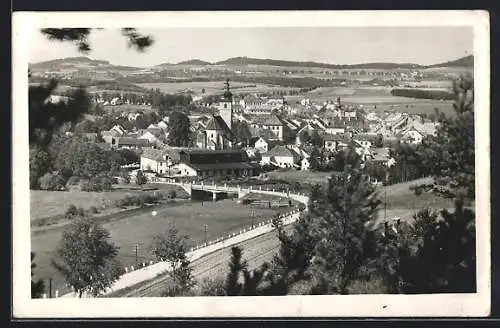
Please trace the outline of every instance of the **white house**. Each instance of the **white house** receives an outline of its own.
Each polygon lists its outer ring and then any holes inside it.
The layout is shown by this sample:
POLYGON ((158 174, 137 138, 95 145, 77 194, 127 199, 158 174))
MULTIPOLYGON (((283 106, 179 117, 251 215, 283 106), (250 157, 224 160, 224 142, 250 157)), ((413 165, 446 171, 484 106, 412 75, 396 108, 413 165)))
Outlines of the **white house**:
POLYGON ((301 159, 300 155, 293 150, 286 148, 285 146, 277 145, 268 152, 263 154, 262 153, 261 165, 270 164, 283 168, 299 168, 301 159))
POLYGON ((401 141, 408 144, 420 144, 422 141, 424 137, 423 133, 420 132, 416 129, 412 127, 408 129, 407 129, 401 133, 401 141))
POLYGON ((301 160, 300 164, 302 172, 303 171, 308 171, 310 167, 310 159, 305 157, 301 160))

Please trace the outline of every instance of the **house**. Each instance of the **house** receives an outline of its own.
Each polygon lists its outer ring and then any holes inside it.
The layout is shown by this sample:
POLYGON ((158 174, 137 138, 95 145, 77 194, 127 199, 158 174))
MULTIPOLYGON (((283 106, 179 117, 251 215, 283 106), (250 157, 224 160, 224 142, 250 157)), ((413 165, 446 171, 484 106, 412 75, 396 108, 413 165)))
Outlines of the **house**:
POLYGON ((405 143, 414 144, 420 144, 425 136, 430 135, 435 135, 437 126, 435 123, 430 123, 428 122, 423 124, 415 122, 412 125, 400 132, 399 136, 401 141, 405 143))
POLYGON ((242 177, 251 176, 254 174, 255 168, 250 162, 246 152, 242 150, 184 150, 180 152, 180 160, 178 167, 181 175, 186 176, 215 177, 242 177))
POLYGON ((311 165, 310 160, 310 158, 308 158, 304 157, 300 162, 300 167, 302 171, 307 171, 309 170, 311 165))
POLYGON ((352 139, 360 146, 368 149, 371 148, 374 142, 374 140, 376 137, 376 135, 360 134, 356 134, 352 136, 352 139))
POLYGON ((167 173, 169 168, 167 160, 167 155, 165 150, 155 149, 144 149, 141 155, 140 160, 140 169, 144 171, 150 171, 155 172, 161 174, 167 173))
POLYGON ((297 131, 295 139, 295 144, 297 145, 301 145, 302 143, 301 138, 302 134, 307 132, 310 136, 315 133, 321 134, 325 131, 317 124, 311 121, 309 121, 301 128, 297 131))
POLYGON ((275 146, 277 142, 276 140, 270 140, 263 137, 258 137, 257 140, 254 141, 252 147, 256 149, 257 151, 261 153, 265 153, 267 152, 275 146))
POLYGON ((386 166, 390 167, 395 164, 395 160, 390 155, 390 153, 389 148, 374 148, 372 149, 371 150, 371 156, 367 159, 371 162, 379 162, 386 166))
POLYGON ((281 97, 272 97, 268 98, 267 103, 269 105, 274 109, 281 109, 284 105, 284 97, 280 96, 281 97))
POLYGON ((328 150, 332 152, 334 152, 338 150, 338 145, 342 138, 340 135, 332 134, 323 134, 322 136, 324 143, 323 147, 328 150))
POLYGON ((281 145, 277 145, 266 153, 262 154, 262 158, 260 164, 263 165, 271 164, 278 167, 285 168, 299 168, 300 166, 301 156, 295 151, 286 147, 281 145))
POLYGON ((251 121, 250 126, 255 129, 264 129, 269 130, 274 133, 274 138, 278 140, 283 140, 283 131, 284 125, 282 121, 275 115, 267 115, 263 116, 255 116, 250 118, 251 121))
POLYGON ((132 137, 114 137, 112 140, 111 144, 113 148, 124 149, 133 149, 137 150, 142 148, 145 147, 151 147, 151 145, 147 139, 140 139, 132 137))
POLYGON ((163 143, 165 139, 165 134, 163 130, 159 128, 148 128, 137 138, 140 139, 144 139, 148 140, 150 144, 156 144, 163 143))
POLYGON ((269 106, 268 107, 264 106, 259 106, 261 107, 248 107, 243 110, 244 113, 248 115, 271 115, 273 111, 273 108, 269 106))
POLYGON ((255 95, 249 95, 240 100, 240 104, 243 108, 254 107, 259 107, 263 105, 264 104, 264 100, 259 97, 258 97, 255 95))

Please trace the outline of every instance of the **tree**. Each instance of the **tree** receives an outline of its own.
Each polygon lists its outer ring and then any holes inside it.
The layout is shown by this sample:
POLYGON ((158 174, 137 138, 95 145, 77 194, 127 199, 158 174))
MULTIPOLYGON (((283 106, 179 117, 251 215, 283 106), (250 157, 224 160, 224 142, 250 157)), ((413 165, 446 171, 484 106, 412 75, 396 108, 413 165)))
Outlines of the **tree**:
POLYGON ((74 138, 65 138, 59 141, 55 144, 51 146, 50 151, 51 155, 54 159, 53 165, 55 169, 61 171, 66 170, 70 170, 72 175, 89 178, 95 177, 101 174, 117 171, 119 167, 119 163, 115 162, 112 151, 105 150, 95 143, 90 143, 80 138, 72 137, 74 138))
POLYGON ((39 187, 39 179, 45 174, 51 171, 51 160, 48 152, 41 147, 33 144, 30 148, 29 160, 30 176, 30 189, 35 189, 39 187))
POLYGON ((140 186, 141 186, 147 182, 147 178, 144 174, 142 170, 138 170, 137 172, 136 179, 136 184, 140 186))
POLYGON ((233 123, 233 132, 236 138, 236 141, 242 143, 247 146, 248 146, 249 139, 251 138, 251 133, 249 128, 246 122, 243 122, 237 121, 233 123))
POLYGON ((43 281, 44 280, 38 279, 40 280, 34 280, 33 277, 35 268, 36 270, 36 265, 34 261, 36 254, 33 252, 31 252, 31 298, 42 298, 43 294, 45 291, 45 285, 43 281))
POLYGON ((399 273, 406 293, 470 293, 476 291, 476 260, 474 212, 464 207, 462 201, 456 200, 454 214, 445 209, 441 211, 441 220, 431 220, 436 217, 431 213, 420 214, 420 220, 424 219, 420 227, 410 232, 411 242, 402 247, 399 273))
POLYGON ((56 80, 52 80, 46 85, 29 86, 29 130, 30 144, 37 144, 45 147, 51 140, 52 134, 67 123, 75 123, 81 119, 84 113, 88 112, 90 105, 90 99, 84 89, 78 89, 74 91, 67 102, 63 101, 55 103, 48 101, 50 96, 53 94, 58 84, 56 80))
POLYGON ((467 74, 454 81, 453 87, 455 98, 454 108, 456 115, 452 118, 441 113, 438 120, 439 124, 435 136, 430 136, 419 154, 427 165, 434 180, 433 184, 424 188, 432 188, 434 192, 448 198, 460 197, 466 199, 474 199, 475 195, 475 151, 474 128, 474 95, 473 76, 467 74))
POLYGON ((185 114, 181 112, 175 111, 170 114, 169 119, 169 124, 168 139, 167 141, 170 146, 183 147, 189 146, 190 142, 190 120, 185 114))
MULTIPOLYGON (((71 93, 68 102, 59 102, 55 104, 48 102, 49 96, 53 94, 58 84, 56 80, 51 80, 48 84, 29 87, 29 136, 30 144, 37 144, 45 146, 49 143, 53 133, 66 122, 75 123, 81 118, 83 114, 89 112, 91 105, 91 101, 84 89, 80 88, 71 93)), ((46 28, 39 31, 50 40, 62 42, 66 42, 75 43, 80 53, 87 53, 91 51, 91 47, 87 37, 96 29, 84 28, 46 28)), ((153 44, 155 40, 150 36, 144 36, 140 34, 133 28, 122 28, 122 35, 127 39, 129 47, 132 47, 141 52, 153 44)), ((30 71, 27 76, 31 77, 30 71)))
POLYGON ((239 281, 241 276, 244 269, 246 269, 247 265, 246 261, 242 260, 242 249, 236 246, 231 248, 231 257, 229 266, 230 270, 226 278, 225 289, 227 296, 238 296, 242 292, 243 284, 239 281))
POLYGON ((312 134, 310 138, 310 143, 316 147, 322 148, 324 145, 324 140, 315 129, 312 134))
MULTIPOLYGON (((71 42, 75 44, 80 52, 87 53, 92 50, 88 38, 91 33, 97 29, 85 28, 64 28, 60 29, 54 28, 46 28, 41 30, 41 33, 46 36, 50 40, 64 42, 71 42)), ((135 28, 122 28, 121 30, 122 34, 127 40, 129 47, 133 47, 138 51, 142 52, 154 43, 154 39, 150 36, 146 36, 139 34, 135 28)))
POLYGON ((382 148, 384 145, 384 140, 383 135, 379 133, 375 139, 374 142, 374 147, 378 148, 382 148))
POLYGON ((302 144, 306 145, 310 143, 311 142, 311 138, 308 131, 307 130, 303 130, 299 135, 299 139, 301 143, 302 144))
POLYGON ((370 234, 367 224, 374 221, 380 202, 377 198, 377 192, 362 173, 358 162, 353 165, 347 165, 342 174, 331 175, 324 194, 320 195, 316 201, 310 205, 307 216, 311 223, 306 232, 314 242, 313 258, 307 272, 314 282, 311 293, 331 293, 346 294, 348 285, 357 278, 360 269, 370 257, 369 249, 366 245, 370 234))
POLYGON ((53 266, 62 274, 68 284, 73 287, 80 298, 85 293, 89 293, 93 296, 98 296, 113 284, 119 277, 123 271, 120 263, 116 258, 119 248, 109 241, 110 237, 110 233, 97 222, 90 218, 76 218, 64 231, 56 252, 56 256, 52 261, 53 266))
POLYGON ((171 226, 165 233, 153 236, 153 240, 150 246, 151 253, 158 261, 167 261, 172 266, 171 274, 174 285, 179 287, 177 291, 180 292, 184 292, 190 289, 194 284, 194 280, 192 274, 192 269, 186 255, 187 251, 187 247, 185 241, 188 237, 184 236, 179 236, 178 230, 171 226))

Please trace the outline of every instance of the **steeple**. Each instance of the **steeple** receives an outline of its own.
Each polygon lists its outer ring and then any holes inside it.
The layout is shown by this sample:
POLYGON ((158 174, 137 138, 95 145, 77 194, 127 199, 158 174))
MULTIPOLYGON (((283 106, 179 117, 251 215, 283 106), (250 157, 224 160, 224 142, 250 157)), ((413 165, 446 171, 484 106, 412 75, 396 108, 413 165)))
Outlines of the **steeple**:
POLYGON ((232 93, 230 91, 229 78, 226 78, 226 80, 224 84, 224 88, 225 90, 223 95, 225 100, 227 101, 231 101, 232 99, 232 93))

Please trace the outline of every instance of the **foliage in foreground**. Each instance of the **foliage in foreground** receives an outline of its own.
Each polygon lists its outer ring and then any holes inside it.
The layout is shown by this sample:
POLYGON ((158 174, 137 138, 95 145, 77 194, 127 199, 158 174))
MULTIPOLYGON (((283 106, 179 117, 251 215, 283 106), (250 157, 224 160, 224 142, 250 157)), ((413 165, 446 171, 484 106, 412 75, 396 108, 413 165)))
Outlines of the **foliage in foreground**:
POLYGON ((113 284, 123 272, 123 268, 116 258, 119 248, 109 241, 110 237, 110 233, 97 222, 90 218, 80 218, 74 220, 65 230, 62 235, 55 257, 52 261, 52 265, 60 272, 68 284, 73 287, 76 293, 81 297, 85 293, 89 293, 94 296, 98 296, 113 284))

